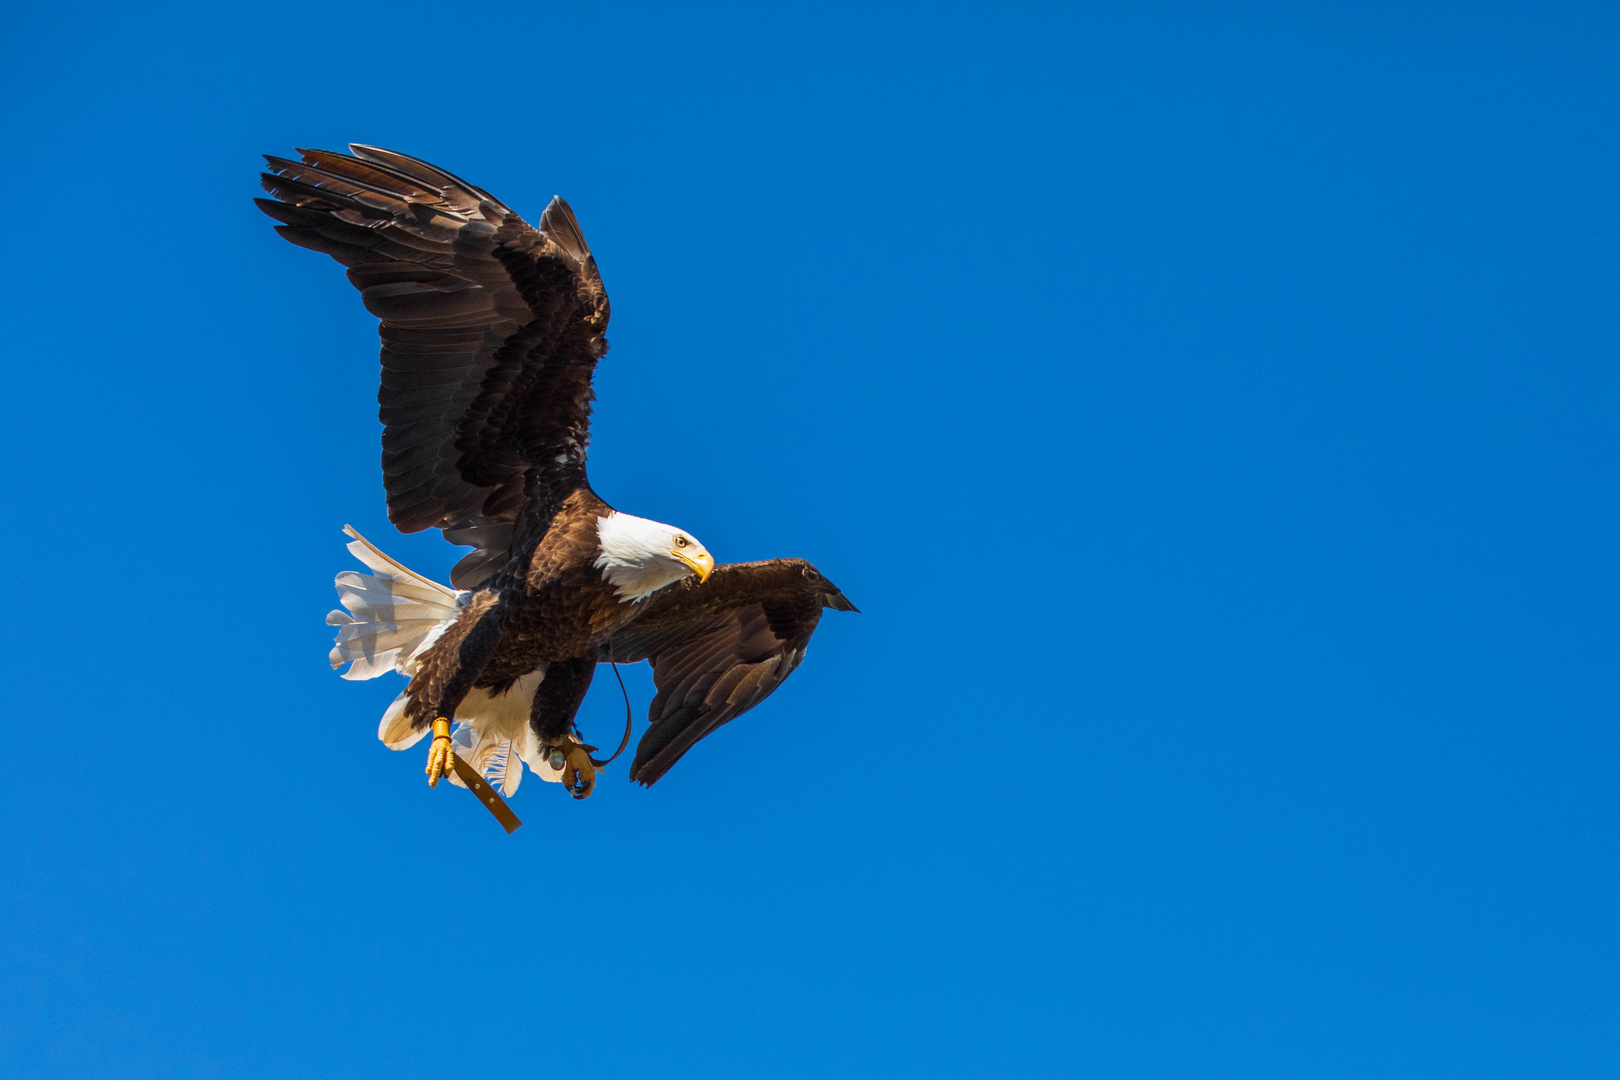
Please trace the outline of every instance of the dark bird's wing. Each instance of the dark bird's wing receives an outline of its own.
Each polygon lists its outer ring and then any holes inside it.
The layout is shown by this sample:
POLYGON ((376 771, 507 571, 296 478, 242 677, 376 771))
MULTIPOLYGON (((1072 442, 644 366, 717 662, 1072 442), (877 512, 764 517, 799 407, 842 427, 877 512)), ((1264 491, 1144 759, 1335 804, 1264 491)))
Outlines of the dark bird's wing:
POLYGON ((650 726, 640 741, 629 777, 650 787, 697 741, 766 699, 799 664, 824 608, 857 611, 837 588, 804 559, 783 559, 718 566, 705 583, 691 577, 656 594, 632 623, 609 638, 598 658, 628 663, 650 658, 657 692, 649 711, 650 726))
POLYGON ((596 265, 566 202, 553 198, 536 230, 490 194, 422 161, 379 148, 353 145, 351 154, 304 150, 300 163, 271 156, 262 184, 275 199, 256 200, 290 242, 326 253, 344 265, 368 309, 380 319, 383 470, 390 520, 404 532, 440 527, 451 541, 478 547, 451 572, 454 585, 473 588, 509 560, 514 535, 545 527, 561 500, 583 478, 595 363, 605 352, 609 305, 596 265))

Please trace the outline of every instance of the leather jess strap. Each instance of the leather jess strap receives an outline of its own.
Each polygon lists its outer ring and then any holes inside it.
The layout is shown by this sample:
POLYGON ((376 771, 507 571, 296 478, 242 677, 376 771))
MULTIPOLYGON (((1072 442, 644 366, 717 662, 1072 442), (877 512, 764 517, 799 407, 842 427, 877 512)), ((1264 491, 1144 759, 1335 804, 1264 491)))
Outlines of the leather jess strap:
POLYGON ((452 751, 451 758, 453 767, 457 775, 472 793, 477 796, 509 835, 523 824, 495 789, 468 763, 452 751))

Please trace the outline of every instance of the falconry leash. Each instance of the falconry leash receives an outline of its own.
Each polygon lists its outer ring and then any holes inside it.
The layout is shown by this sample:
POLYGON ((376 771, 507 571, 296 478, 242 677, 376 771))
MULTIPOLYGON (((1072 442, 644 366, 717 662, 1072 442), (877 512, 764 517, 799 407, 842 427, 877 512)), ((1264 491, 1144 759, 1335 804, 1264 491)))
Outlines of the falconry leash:
POLYGON ((452 750, 451 763, 457 775, 472 793, 477 796, 509 835, 523 824, 495 789, 467 762, 452 750))

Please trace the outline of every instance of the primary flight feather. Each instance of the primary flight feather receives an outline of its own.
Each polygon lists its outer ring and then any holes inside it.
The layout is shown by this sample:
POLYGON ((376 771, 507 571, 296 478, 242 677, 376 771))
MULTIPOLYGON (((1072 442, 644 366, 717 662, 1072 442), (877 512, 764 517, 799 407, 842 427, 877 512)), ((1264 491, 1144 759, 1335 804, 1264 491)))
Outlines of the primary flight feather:
POLYGON ((255 200, 289 241, 336 258, 380 325, 383 477, 390 520, 404 533, 433 528, 474 551, 455 565, 449 589, 403 568, 352 530, 350 549, 373 573, 340 573, 334 667, 350 663, 346 678, 371 678, 396 669, 411 680, 383 717, 378 737, 400 750, 433 731, 428 767, 430 785, 447 771, 451 749, 507 795, 516 789, 524 767, 584 798, 594 789, 595 769, 573 723, 598 662, 651 661, 657 692, 629 776, 650 786, 702 737, 761 702, 798 666, 823 609, 857 610, 814 566, 797 558, 720 566, 686 530, 615 511, 592 490, 585 474, 594 367, 607 350, 608 300, 596 263, 566 202, 554 197, 535 229, 492 195, 426 162, 380 148, 352 144, 351 154, 301 149, 299 161, 270 156, 262 185, 273 198, 255 200))

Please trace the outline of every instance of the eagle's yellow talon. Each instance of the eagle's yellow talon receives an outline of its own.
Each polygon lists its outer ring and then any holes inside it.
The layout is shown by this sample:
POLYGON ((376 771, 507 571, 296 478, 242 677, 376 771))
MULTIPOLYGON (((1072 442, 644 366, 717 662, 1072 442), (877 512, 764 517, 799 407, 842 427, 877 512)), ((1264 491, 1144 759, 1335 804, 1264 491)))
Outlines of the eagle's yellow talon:
POLYGON ((442 776, 448 775, 452 767, 452 745, 450 737, 450 722, 444 718, 438 718, 433 725, 433 736, 428 755, 426 770, 430 787, 435 787, 442 776))
POLYGON ((597 770, 590 756, 590 748, 571 737, 565 736, 554 753, 561 751, 565 759, 561 778, 564 786, 575 799, 588 798, 593 791, 596 780, 597 770))

